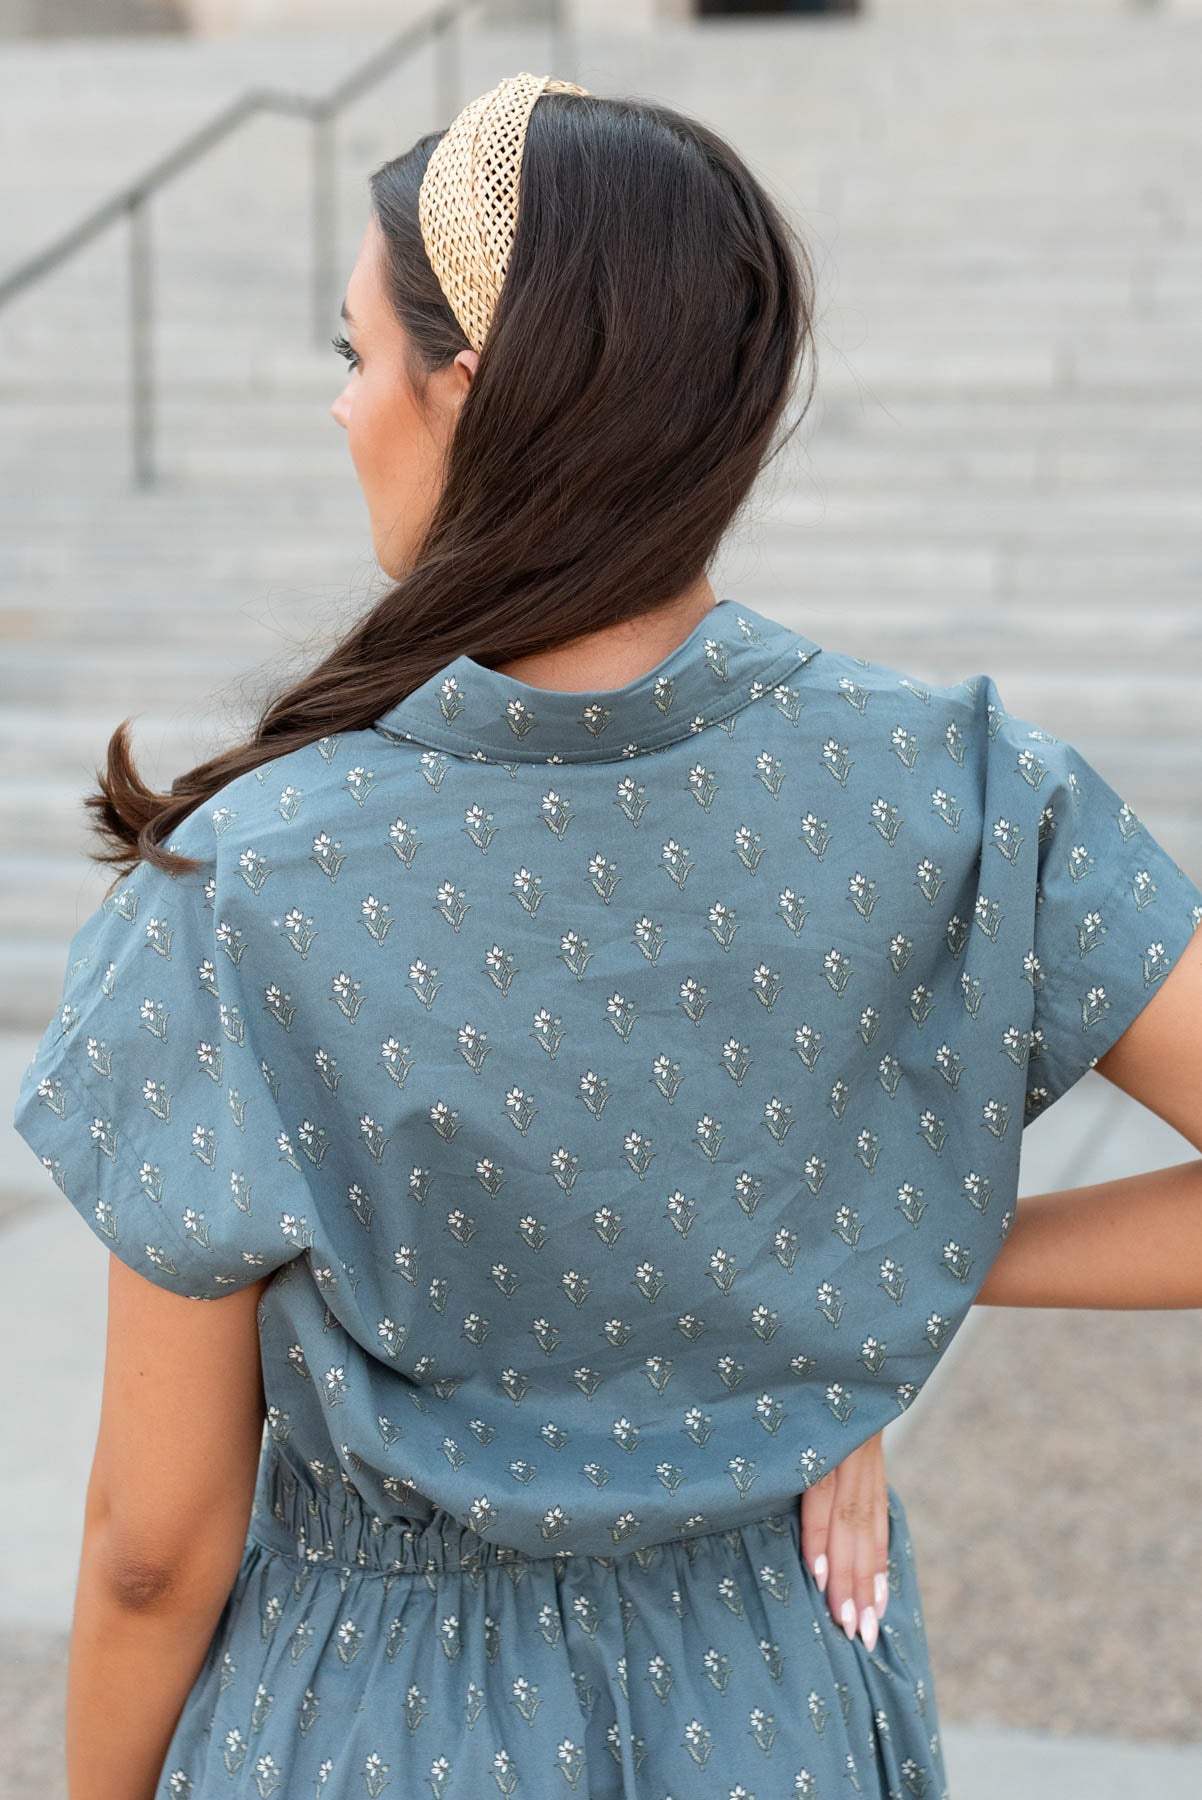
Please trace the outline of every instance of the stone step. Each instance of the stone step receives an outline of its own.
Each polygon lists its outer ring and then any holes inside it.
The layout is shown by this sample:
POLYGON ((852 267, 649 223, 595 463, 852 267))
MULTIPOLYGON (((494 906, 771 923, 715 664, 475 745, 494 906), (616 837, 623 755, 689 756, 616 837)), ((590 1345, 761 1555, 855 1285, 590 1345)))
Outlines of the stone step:
MULTIPOLYGON (((948 317, 911 324, 886 317, 875 333, 865 330, 858 308, 847 326, 831 327, 829 312, 819 324, 818 355, 827 349, 825 376, 840 385, 867 372, 875 379, 903 379, 991 389, 1094 385, 1109 393, 1154 381, 1174 395, 1186 396, 1202 385, 1202 325, 1156 323, 1154 332, 1145 317, 1084 326, 1067 314, 1059 330, 1053 322, 1035 333, 1020 320, 1004 329, 948 317), (854 329, 855 344, 844 341, 854 329)), ((244 408, 258 395, 321 393, 332 403, 337 393, 342 360, 300 335, 256 341, 243 332, 236 343, 208 341, 201 329, 166 316, 156 328, 155 368, 161 388, 193 400, 201 392, 214 406, 238 395, 244 408)), ((123 312, 114 307, 111 337, 106 345, 99 324, 84 338, 62 345, 53 370, 29 366, 27 357, 3 370, 3 396, 7 401, 79 396, 90 403, 105 396, 126 397, 129 381, 120 356, 126 344, 123 312)))
MULTIPOLYGON (((940 494, 1011 487, 1018 493, 1127 486, 1128 482, 1195 495, 1202 470, 1202 441, 1196 434, 1177 451, 1153 434, 1141 453, 1137 439, 1111 449, 1098 444, 1058 452, 1025 432, 1012 449, 990 443, 982 433, 965 434, 965 443, 924 449, 902 430, 893 442, 867 451, 856 441, 840 443, 825 435, 815 447, 812 475, 798 484, 808 493, 817 479, 820 489, 902 491, 937 488, 940 494)), ((308 483, 347 475, 345 445, 322 448, 318 438, 291 446, 256 441, 254 447, 199 445, 195 436, 163 429, 158 440, 157 466, 163 479, 207 492, 234 479, 268 487, 287 479, 308 483)), ((117 459, 125 452, 113 440, 120 433, 110 425, 107 441, 117 459)))
MULTIPOLYGON (((1023 393, 985 395, 914 391, 882 408, 870 393, 830 392, 826 385, 827 366, 835 352, 820 346, 820 385, 800 431, 803 441, 821 434, 825 442, 900 441, 927 449, 1046 445, 1084 450, 1094 445, 1130 445, 1133 474, 1160 443, 1177 453, 1197 444, 1197 401, 1182 394, 1126 395, 1120 404, 1103 392, 1023 393)), ((301 449, 327 443, 347 461, 345 437, 321 402, 334 397, 327 391, 313 396, 288 390, 259 394, 240 390, 221 405, 169 389, 160 394, 156 414, 161 438, 247 447, 299 440, 301 449)), ((64 431, 77 429, 86 450, 126 429, 129 414, 121 396, 35 401, 11 399, 4 408, 8 442, 0 451, 15 463, 17 449, 41 431, 67 453, 64 431)), ((46 482, 27 500, 0 489, 0 517, 7 507, 26 518, 31 502, 39 509, 86 505, 86 493, 74 498, 46 482)), ((236 509, 240 502, 233 482, 227 504, 236 509)), ((259 515, 265 502, 257 495, 252 510, 259 515)), ((294 504, 284 491, 276 504, 294 504)))
POLYGON ((127 695, 128 710, 135 713, 141 699, 152 695, 156 705, 201 706, 216 699, 236 681, 244 683, 256 676, 224 653, 193 646, 184 657, 174 644, 160 639, 142 645, 133 661, 128 646, 100 644, 87 646, 87 662, 46 645, 8 644, 0 668, 0 707, 27 702, 36 685, 38 700, 48 711, 47 725, 52 728, 54 710, 94 703, 98 692, 114 698, 114 726, 122 716, 117 696, 127 695))
MULTIPOLYGON (((933 395, 914 388, 882 405, 871 392, 832 389, 825 383, 829 349, 820 365, 819 389, 799 431, 777 466, 800 476, 803 445, 827 454, 871 454, 874 445, 932 454, 1072 454, 1126 452, 1129 464, 1121 488, 1160 486, 1159 469, 1144 466, 1159 453, 1170 475, 1179 457, 1198 451, 1197 404, 1178 395, 1132 395, 1127 420, 1118 419, 1111 403, 1092 393, 981 395, 970 392, 933 395)), ((331 461, 352 474, 346 439, 324 403, 332 395, 236 395, 224 406, 166 391, 156 405, 155 438, 162 452, 164 470, 220 469, 219 454, 229 453, 250 469, 257 453, 272 457, 294 445, 299 456, 297 485, 317 490, 331 461), (321 457, 317 481, 303 472, 321 457)), ((15 403, 0 407, 6 437, 0 456, 17 473, 31 462, 70 457, 97 480, 96 452, 130 438, 130 417, 120 396, 76 401, 15 403)), ((36 520, 44 511, 57 517, 65 500, 58 485, 42 481, 19 496, 0 489, 0 514, 36 520)), ((301 511, 287 488, 273 504, 301 511)), ((252 511, 260 517, 267 500, 257 495, 252 511)), ((156 529, 150 509, 145 514, 147 530, 156 529)), ((81 489, 75 507, 86 505, 86 490, 81 489)))
MULTIPOLYGON (((1113 496, 1123 508, 1185 512, 1195 491, 1202 437, 1147 424, 1124 435, 1085 428, 1050 436, 1016 427, 995 433, 970 427, 971 408, 965 408, 965 429, 933 434, 909 423, 902 395, 860 428, 837 417, 807 419, 766 477, 753 505, 784 496, 811 518, 836 497, 869 506, 874 500, 939 512, 945 502, 970 515, 974 504, 1039 505, 1050 517, 1052 531, 1061 505, 1073 515, 1103 496, 1113 496)), ((76 518, 105 498, 120 516, 121 501, 142 498, 145 542, 170 535, 186 496, 218 506, 232 533, 253 538, 258 530, 273 528, 294 537, 313 519, 312 539, 319 544, 324 520, 342 526, 366 517, 345 439, 329 419, 298 420, 292 439, 267 431, 222 439, 220 421, 205 435, 159 422, 154 435, 157 486, 145 497, 134 492, 131 429, 116 412, 103 427, 77 434, 67 454, 55 455, 49 433, 42 446, 28 442, 23 459, 0 457, 0 579, 20 560, 12 541, 14 526, 40 538, 70 515, 61 508, 45 473, 53 458, 54 477, 89 495, 76 518), (234 483, 263 502, 255 518, 225 505, 234 483)))
MULTIPOLYGON (((820 437, 803 454, 794 447, 770 469, 752 504, 757 526, 804 531, 813 537, 896 544, 903 552, 912 544, 959 545, 987 540, 1052 548, 1064 552, 1126 546, 1135 554, 1162 552, 1169 561, 1202 540, 1202 511, 1189 491, 1119 483, 1070 494, 999 490, 952 485, 938 493, 848 492, 823 482, 822 462, 835 448, 820 437)), ((66 524, 56 511, 48 520, 28 519, 25 542, 9 541, 2 545, 1 578, 72 576, 86 586, 90 576, 102 580, 140 554, 144 567, 129 569, 129 581, 153 582, 163 572, 195 569, 195 551, 180 532, 197 527, 196 512, 176 507, 176 493, 168 492, 109 512, 105 535, 97 535, 103 512, 98 504, 66 524)), ((361 498, 347 457, 345 489, 315 530, 298 517, 285 541, 263 533, 263 517, 231 518, 229 531, 212 533, 204 563, 206 575, 235 581, 249 574, 309 573, 316 579, 345 577, 347 558, 357 547, 338 534, 350 530, 365 545, 366 520, 354 529, 361 498)), ((899 441, 895 454, 904 458, 909 446, 899 441)))
MULTIPOLYGON (((885 629, 898 599, 907 600, 907 631, 951 631, 959 642, 986 642, 1019 629, 1032 632, 1031 643, 1068 635, 1086 651, 1090 640, 1132 644, 1131 607, 1143 607, 1140 632, 1150 669, 1165 646, 1193 639, 1202 619, 1197 610, 1198 551, 1187 546, 1162 552, 1123 540, 1038 545, 982 533, 942 541, 907 532, 824 532, 818 524, 776 528, 763 521, 754 539, 746 526, 726 554, 738 572, 737 590, 778 596, 769 612, 797 593, 885 629), (1052 601, 1057 617, 1044 617, 1052 601)), ((0 690, 11 705, 59 689, 62 666, 74 653, 106 654, 94 691, 108 692, 128 669, 127 687, 144 701, 170 646, 160 644, 164 608, 178 608, 182 619, 171 643, 210 652, 218 633, 222 652, 212 664, 214 675, 254 682, 257 652, 262 673, 312 667, 340 621, 356 619, 389 590, 387 580, 358 571, 348 542, 341 581, 307 579, 284 566, 274 574, 248 572, 232 592, 206 580, 203 565, 192 571, 164 570, 157 584, 131 585, 108 605, 99 582, 77 587, 66 570, 51 581, 30 576, 0 587, 0 636, 10 676, 0 669, 0 690)))
MULTIPOLYGON (((961 489, 966 500, 983 480, 1024 488, 1033 482, 1050 498, 1063 481, 1124 493, 1165 493, 1195 484, 1202 436, 1177 395, 1160 407, 1148 394, 1134 394, 1125 424, 1106 402, 1068 393, 1061 404, 1046 396, 944 396, 940 414, 932 414, 922 390, 858 392, 853 382, 836 393, 822 372, 819 394, 769 478, 772 484, 812 494, 815 475, 835 488, 845 479, 905 490, 936 480, 941 494, 961 489)), ((158 489, 144 498, 147 535, 156 530, 154 507, 164 516, 192 491, 197 504, 212 506, 211 487, 222 483, 221 510, 238 508, 238 489, 246 481, 269 482, 248 501, 257 513, 308 513, 308 499, 336 508, 355 479, 344 435, 321 400, 285 405, 265 400, 261 420, 255 405, 182 415, 166 404, 158 410, 154 428, 158 489)), ((84 506, 103 494, 142 500, 133 489, 130 418, 122 405, 103 403, 91 410, 43 407, 29 428, 8 427, 0 447, 0 518, 19 518, 37 530, 43 518, 61 518, 58 483, 73 475, 84 506)))
MULTIPOLYGON (((908 644, 937 639, 964 653, 1019 638, 1032 655, 1045 646, 1072 654, 1086 671, 1124 652, 1153 675, 1168 652, 1192 655, 1195 679, 1202 650, 1202 617, 1197 610, 1198 554, 1183 552, 1175 558, 1100 543, 1093 551, 1014 549, 988 542, 938 543, 823 538, 803 527, 786 534, 762 526, 754 543, 732 538, 726 557, 736 575, 727 584, 733 593, 771 614, 800 598, 865 631, 898 632, 908 644)), ((205 677, 224 688, 236 682, 249 698, 261 683, 292 678, 317 663, 332 638, 335 614, 349 624, 387 591, 385 583, 361 594, 350 585, 247 576, 229 601, 196 577, 167 575, 140 607, 125 596, 106 607, 102 589, 77 594, 64 576, 62 609, 41 598, 32 579, 0 599, 0 696, 6 706, 92 700, 124 693, 137 709, 158 698, 154 683, 182 672, 197 689, 205 677), (170 604, 182 617, 168 644, 162 642, 162 611, 170 604), (69 665, 87 655, 93 671, 72 675, 69 665)))
MULTIPOLYGON (((23 847, 36 843, 41 828, 32 818, 50 813, 60 818, 75 805, 85 785, 92 786, 96 767, 101 763, 109 736, 123 717, 119 693, 109 698, 95 692, 84 702, 68 709, 50 709, 38 704, 31 695, 0 708, 0 763, 7 780, 0 787, 0 805, 29 818, 20 841, 23 847), (21 794, 29 797, 25 806, 20 803, 21 794)), ((140 703, 128 709, 135 715, 131 733, 135 757, 149 780, 161 775, 165 781, 211 754, 218 741, 230 742, 239 722, 231 718, 223 732, 211 716, 183 708, 166 710, 140 703)))
MULTIPOLYGON (((1107 234, 1097 236, 1080 221, 1066 239, 1063 215, 1079 206, 1079 196, 1065 194, 1052 211, 1062 228, 1042 242, 1030 217, 958 226, 948 217, 926 230, 900 195, 889 229, 843 216, 835 228, 808 201, 807 183, 790 182, 796 223, 814 261, 819 291, 825 304, 838 310, 845 287, 855 283, 857 313, 865 306, 921 324, 936 304, 954 325, 958 303, 971 294, 991 323, 1052 321, 1060 314, 1096 323, 1095 310, 1146 311, 1159 299, 1197 294, 1200 255, 1196 241, 1159 231, 1140 234, 1132 217, 1109 216, 1107 234)), ((163 338, 189 328, 219 351, 223 340, 215 317, 236 284, 237 312, 223 322, 232 350, 265 305, 273 319, 309 318, 312 239, 299 195, 295 217, 235 220, 236 191, 214 205, 212 220, 196 220, 187 247, 157 235, 155 312, 163 338)), ((69 328, 87 341, 115 343, 126 305, 127 243, 119 230, 8 303, 4 356, 38 352, 69 328)), ((368 206, 366 192, 356 192, 343 208, 351 262, 368 206)), ((5 271, 21 259, 5 257, 5 271)))

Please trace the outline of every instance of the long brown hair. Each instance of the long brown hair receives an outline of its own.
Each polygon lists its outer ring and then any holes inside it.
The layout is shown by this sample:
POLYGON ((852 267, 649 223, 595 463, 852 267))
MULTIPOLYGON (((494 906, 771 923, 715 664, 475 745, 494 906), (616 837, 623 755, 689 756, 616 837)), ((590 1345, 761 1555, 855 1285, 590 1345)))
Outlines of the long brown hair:
MULTIPOLYGON (((174 779, 168 795, 147 789, 132 766, 125 721, 112 733, 99 792, 86 796, 96 832, 112 846, 91 855, 128 873, 143 858, 172 874, 203 866, 162 844, 184 817, 234 778, 327 735, 364 728, 462 652, 492 666, 652 610, 703 576, 761 470, 796 431, 814 393, 813 270, 803 239, 732 147, 700 122, 648 100, 543 94, 529 118, 516 235, 502 292, 449 448, 442 490, 411 566, 317 664, 267 702, 251 736, 174 779), (805 366, 810 374, 794 422, 772 441, 805 366)), ((410 342, 408 377, 420 402, 427 376, 468 345, 426 258, 417 214, 420 181, 439 133, 434 131, 370 175, 370 195, 384 238, 388 293, 410 342)))

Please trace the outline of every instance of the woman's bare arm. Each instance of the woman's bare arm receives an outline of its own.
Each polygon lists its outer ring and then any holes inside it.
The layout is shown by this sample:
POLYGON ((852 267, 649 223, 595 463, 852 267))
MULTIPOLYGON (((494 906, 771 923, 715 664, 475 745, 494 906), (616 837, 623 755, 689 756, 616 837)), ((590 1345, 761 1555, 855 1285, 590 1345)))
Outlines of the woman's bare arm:
POLYGON ((1202 1308, 1202 1158, 1175 1166, 1114 1181, 1025 1197, 1019 1202, 1016 1220, 976 1297, 977 1303, 1003 1306, 1113 1309, 1202 1308))
MULTIPOLYGON (((1202 1158, 1149 1173, 1021 1199, 1008 1237, 976 1297, 979 1303, 1010 1306, 1127 1309, 1202 1307, 1202 1158)), ((1202 929, 1198 929, 1154 996, 1095 1067, 1108 1079, 1165 1120, 1189 1142, 1202 1150, 1202 929)))
POLYGON ((239 1566, 246 1536, 265 1417, 256 1310, 265 1280, 212 1302, 180 1297, 157 1286, 110 1255, 106 1360, 99 1432, 89 1485, 68 1662, 66 1747, 69 1800, 150 1800, 179 1713, 200 1668, 239 1566))

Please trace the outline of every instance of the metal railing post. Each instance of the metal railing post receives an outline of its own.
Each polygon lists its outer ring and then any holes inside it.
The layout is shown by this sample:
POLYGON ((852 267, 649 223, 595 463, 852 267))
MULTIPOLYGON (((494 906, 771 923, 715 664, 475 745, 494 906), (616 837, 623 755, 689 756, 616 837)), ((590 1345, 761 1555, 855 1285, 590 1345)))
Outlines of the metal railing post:
POLYGON ((337 224, 336 191, 335 117, 330 111, 316 108, 312 115, 312 143, 313 321, 314 346, 321 349, 334 320, 334 294, 337 224))
POLYGON ((149 488, 155 484, 153 445, 154 433, 154 386, 152 362, 151 301, 151 277, 148 202, 145 192, 136 192, 131 198, 128 209, 130 261, 129 265, 131 422, 135 480, 138 487, 149 488))
POLYGON ((437 126, 447 126, 460 108, 461 77, 459 24, 460 14, 456 9, 449 8, 440 16, 435 29, 436 70, 436 92, 439 111, 437 126))

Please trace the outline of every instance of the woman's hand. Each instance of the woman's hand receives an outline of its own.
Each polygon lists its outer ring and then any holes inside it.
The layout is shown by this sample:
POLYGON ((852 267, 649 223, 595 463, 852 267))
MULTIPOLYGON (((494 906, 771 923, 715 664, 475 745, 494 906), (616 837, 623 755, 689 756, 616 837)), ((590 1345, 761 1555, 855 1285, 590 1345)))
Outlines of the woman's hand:
POLYGON ((887 1574, 889 1527, 882 1435, 880 1431, 852 1451, 843 1461, 802 1493, 800 1503, 802 1557, 828 1602, 833 1616, 851 1639, 859 1627, 866 1649, 873 1650, 888 1597, 887 1574))

